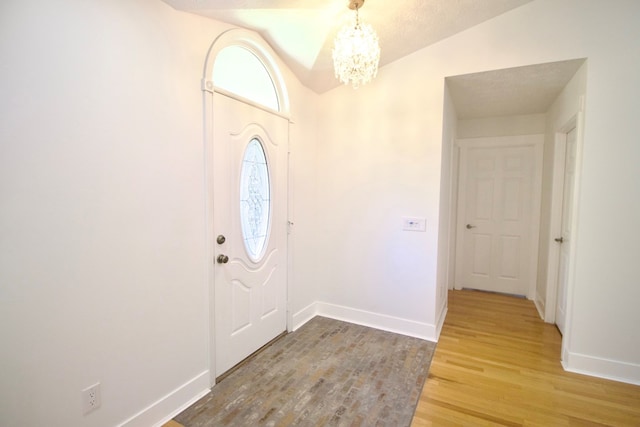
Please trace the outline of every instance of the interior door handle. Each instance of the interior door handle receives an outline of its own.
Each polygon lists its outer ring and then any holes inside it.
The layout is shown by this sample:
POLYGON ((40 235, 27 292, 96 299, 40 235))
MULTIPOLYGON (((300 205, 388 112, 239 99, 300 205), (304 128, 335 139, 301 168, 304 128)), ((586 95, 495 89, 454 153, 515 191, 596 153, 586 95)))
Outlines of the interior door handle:
POLYGON ((466 228, 469 229, 476 228, 476 226, 470 224, 466 224, 466 228))
POLYGON ((216 259, 217 263, 221 264, 225 264, 229 261, 229 257, 223 254, 220 254, 216 259))
POLYGON ((555 238, 554 241, 559 243, 563 243, 564 240, 563 237, 558 237, 560 238, 555 238))

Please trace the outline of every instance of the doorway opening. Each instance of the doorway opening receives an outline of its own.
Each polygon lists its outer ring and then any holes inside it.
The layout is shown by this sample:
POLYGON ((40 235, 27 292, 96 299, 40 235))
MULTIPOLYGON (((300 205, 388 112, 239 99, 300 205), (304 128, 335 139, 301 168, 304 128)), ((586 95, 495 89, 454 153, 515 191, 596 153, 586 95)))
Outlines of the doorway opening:
MULTIPOLYGON (((506 254, 514 259, 518 252, 517 245, 512 244, 510 253, 506 244, 516 242, 516 233, 506 233, 502 252, 495 248, 501 243, 482 235, 468 245, 475 253, 475 257, 463 257, 465 234, 484 234, 468 219, 467 204, 471 200, 477 200, 488 217, 487 221, 493 225, 509 216, 506 210, 515 209, 516 205, 503 197, 508 191, 505 183, 492 184, 501 186, 503 195, 490 204, 482 194, 498 191, 498 187, 491 188, 483 175, 473 185, 467 179, 464 162, 470 159, 469 153, 490 140, 515 140, 526 137, 542 139, 543 148, 541 173, 534 184, 540 187, 539 204, 528 205, 540 215, 532 227, 537 228, 532 237, 537 247, 530 255, 532 270, 526 297, 534 302, 541 317, 547 322, 554 323, 557 300, 557 287, 550 277, 559 275, 553 268, 559 257, 556 239, 559 235, 561 209, 557 208, 557 192, 563 187, 557 183, 564 169, 558 167, 558 142, 570 131, 568 123, 573 119, 576 129, 577 160, 574 180, 579 181, 582 114, 586 89, 586 59, 582 58, 450 77, 445 78, 445 96, 453 105, 454 112, 445 121, 447 135, 451 135, 451 175, 444 188, 450 187, 451 225, 449 244, 449 276, 456 278, 449 284, 450 288, 469 287, 460 271, 491 271, 506 264, 490 252, 506 254), (464 265, 470 259, 474 265, 464 265), (469 191, 478 193, 469 197, 469 191)), ((565 316, 570 323, 571 299, 571 277, 569 277, 566 295, 567 308, 565 316)), ((572 255, 568 255, 566 264, 571 272, 572 255)), ((577 210, 573 208, 572 217, 575 224, 577 210)), ((566 326, 565 339, 570 332, 570 326, 566 326)), ((504 290, 490 288, 485 290, 504 292, 504 290)))

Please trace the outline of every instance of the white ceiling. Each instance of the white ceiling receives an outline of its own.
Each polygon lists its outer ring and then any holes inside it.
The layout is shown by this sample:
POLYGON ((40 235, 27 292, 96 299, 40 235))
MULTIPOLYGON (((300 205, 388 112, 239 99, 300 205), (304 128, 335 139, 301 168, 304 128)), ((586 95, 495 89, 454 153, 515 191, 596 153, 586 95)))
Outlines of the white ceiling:
POLYGON ((498 116, 536 114, 545 113, 559 94, 586 59, 571 60, 511 68, 450 77, 446 79, 456 110, 459 119, 467 119, 498 116))
MULTIPOLYGON (((346 22, 352 22, 354 12, 348 9, 349 0, 162 0, 176 9, 204 16, 256 31, 266 40, 304 85, 320 94, 341 84, 334 76, 331 54, 335 34, 346 22)), ((361 20, 373 26, 379 37, 381 52, 380 67, 429 45, 525 4, 534 0, 366 0, 360 11, 361 20)), ((460 119, 544 113, 585 60, 579 59, 448 77, 447 82, 460 119)))
MULTIPOLYGON (((347 22, 353 20, 354 12, 348 9, 349 0, 162 0, 176 9, 212 18, 256 31, 264 38, 304 84, 319 94, 340 85, 334 75, 331 54, 335 33, 347 22)), ((360 11, 361 20, 372 25, 379 37, 381 52, 380 66, 385 65, 424 47, 525 4, 533 0, 367 0, 360 11)))

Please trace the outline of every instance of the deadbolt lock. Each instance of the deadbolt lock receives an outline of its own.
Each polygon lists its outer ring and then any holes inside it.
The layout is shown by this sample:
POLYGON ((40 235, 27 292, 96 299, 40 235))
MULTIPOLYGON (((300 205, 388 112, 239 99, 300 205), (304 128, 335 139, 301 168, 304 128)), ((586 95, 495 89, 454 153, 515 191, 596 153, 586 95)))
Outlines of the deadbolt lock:
POLYGON ((223 235, 218 235, 216 239, 216 242, 219 244, 223 244, 226 240, 225 236, 223 235))

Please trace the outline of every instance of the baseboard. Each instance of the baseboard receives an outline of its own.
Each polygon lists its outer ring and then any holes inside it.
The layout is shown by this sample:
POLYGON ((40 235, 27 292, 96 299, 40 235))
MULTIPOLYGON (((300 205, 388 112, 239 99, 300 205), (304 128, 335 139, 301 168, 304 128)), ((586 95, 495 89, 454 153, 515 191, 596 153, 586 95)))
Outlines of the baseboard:
POLYGON ((544 301, 539 294, 536 294, 536 299, 535 297, 534 303, 539 315, 542 320, 546 321, 545 316, 545 303, 544 301))
POLYGON ((293 319, 292 331, 296 330, 306 323, 318 314, 317 311, 317 307, 318 303, 316 302, 310 304, 306 307, 299 311, 293 315, 293 319))
POLYGON ((160 427, 209 392, 209 370, 203 372, 141 411, 121 424, 120 427, 144 427, 153 426, 160 427))
POLYGON ((438 320, 438 322, 436 326, 436 340, 434 341, 438 341, 443 326, 448 312, 448 307, 446 304, 440 312, 440 316, 438 320))
POLYGON ((405 319, 337 305, 320 302, 316 302, 316 314, 322 316, 383 330, 435 342, 437 341, 437 329, 436 325, 428 324, 405 319))
POLYGON ((640 385, 640 365, 608 359, 600 358, 576 353, 564 352, 562 362, 563 368, 567 371, 631 384, 636 385, 640 385))

